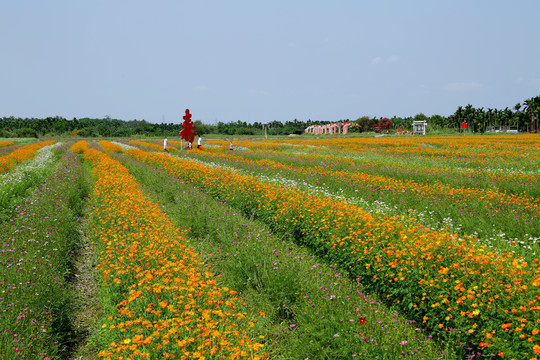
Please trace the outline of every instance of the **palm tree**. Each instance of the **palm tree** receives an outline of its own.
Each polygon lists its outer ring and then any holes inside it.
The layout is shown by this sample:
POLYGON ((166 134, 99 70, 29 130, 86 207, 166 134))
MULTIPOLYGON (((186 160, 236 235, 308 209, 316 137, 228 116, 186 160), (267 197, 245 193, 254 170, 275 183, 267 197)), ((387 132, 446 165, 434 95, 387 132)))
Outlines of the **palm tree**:
POLYGON ((459 106, 454 115, 455 117, 456 122, 457 120, 457 126, 459 130, 461 127, 461 123, 463 122, 464 118, 463 110, 462 106, 459 106))
POLYGON ((538 124, 538 116, 540 113, 540 96, 536 96, 538 97, 531 98, 524 101, 525 107, 524 112, 530 114, 531 120, 531 132, 535 133, 537 132, 538 124))

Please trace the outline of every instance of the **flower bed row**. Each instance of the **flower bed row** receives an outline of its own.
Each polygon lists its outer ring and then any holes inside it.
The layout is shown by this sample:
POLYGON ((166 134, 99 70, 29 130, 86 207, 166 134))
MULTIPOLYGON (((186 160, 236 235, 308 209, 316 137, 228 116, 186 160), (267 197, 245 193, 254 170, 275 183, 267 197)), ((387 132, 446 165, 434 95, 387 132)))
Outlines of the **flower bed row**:
POLYGON ((386 191, 391 192, 397 196, 408 192, 424 198, 434 198, 441 201, 450 200, 457 203, 480 202, 490 209, 494 204, 497 209, 504 206, 511 206, 507 212, 517 213, 517 216, 527 218, 540 216, 540 199, 518 195, 508 194, 494 190, 486 189, 459 187, 453 187, 436 181, 424 184, 415 181, 411 179, 405 180, 399 180, 391 177, 374 174, 359 173, 355 171, 339 170, 334 170, 324 166, 311 166, 301 167, 267 159, 253 160, 247 159, 237 155, 220 153, 211 155, 259 165, 268 166, 289 171, 335 177, 353 183, 360 188, 372 188, 378 191, 386 191))
POLYGON ((84 140, 79 140, 71 146, 71 151, 81 154, 88 149, 88 142, 84 140))
POLYGON ((18 164, 22 162, 32 158, 37 155, 37 151, 43 147, 54 144, 54 141, 42 141, 44 142, 35 143, 23 146, 17 148, 12 152, 7 155, 0 157, 0 173, 3 173, 14 167, 18 164))
POLYGON ((450 218, 458 221, 468 233, 478 232, 482 237, 488 237, 495 233, 505 233, 510 238, 522 237, 526 234, 535 237, 540 237, 540 199, 521 195, 516 195, 490 189, 461 187, 453 187, 436 181, 432 182, 420 183, 412 179, 401 180, 386 176, 366 174, 347 170, 334 170, 330 167, 318 166, 299 166, 267 159, 252 160, 230 153, 201 151, 190 155, 203 159, 217 160, 243 167, 249 166, 261 169, 274 169, 298 176, 310 177, 313 182, 329 184, 337 188, 344 189, 354 196, 362 196, 369 200, 383 201, 389 204, 394 204, 404 212, 427 209, 440 213, 440 218, 450 218))
POLYGON ((362 277, 372 290, 384 295, 430 329, 432 333, 463 344, 472 344, 483 351, 483 355, 498 354, 509 357, 531 358, 540 352, 538 343, 540 270, 537 258, 529 264, 510 253, 494 253, 484 246, 477 246, 452 234, 430 230, 402 217, 375 217, 350 204, 276 185, 269 185, 255 178, 169 156, 137 150, 128 150, 127 155, 163 168, 240 208, 248 214, 253 214, 267 222, 277 231, 293 235, 332 262, 348 268, 351 274, 362 277))
POLYGON ((396 157, 411 157, 429 159, 441 159, 448 161, 472 165, 476 166, 492 162, 496 160, 504 159, 505 166, 509 165, 522 167, 531 161, 537 162, 540 158, 540 136, 536 134, 528 134, 526 135, 492 135, 461 136, 399 137, 375 138, 345 138, 338 141, 334 138, 326 139, 291 139, 286 142, 293 144, 302 145, 323 146, 348 152, 362 152, 366 151, 396 157))
POLYGON ((27 198, 26 203, 18 208, 14 217, 2 223, 0 235, 0 359, 46 359, 61 358, 69 337, 71 308, 66 276, 69 272, 72 250, 78 238, 75 219, 79 216, 86 187, 81 164, 73 153, 64 149, 63 156, 57 168, 35 192, 27 198))
POLYGON ((124 151, 124 149, 119 145, 110 141, 102 140, 100 141, 99 142, 100 145, 106 152, 111 153, 109 152, 123 153, 124 151))
MULTIPOLYGON (((258 149, 260 141, 237 141, 240 147, 253 150, 240 153, 242 157, 254 159, 263 157, 273 159, 279 162, 286 162, 298 166, 311 166, 315 164, 323 166, 328 169, 341 170, 349 169, 356 172, 383 175, 400 178, 410 178, 423 182, 439 181, 454 186, 460 186, 488 188, 492 188, 517 194, 525 193, 531 196, 540 196, 540 189, 537 185, 540 175, 536 172, 519 172, 502 168, 500 162, 495 160, 485 168, 464 168, 457 164, 444 164, 424 161, 420 164, 407 161, 398 162, 393 156, 378 156, 373 159, 368 159, 360 153, 337 154, 331 150, 319 148, 318 150, 305 148, 295 149, 292 145, 285 148, 286 151, 276 151, 272 149, 258 149)), ((227 144, 220 140, 209 140, 208 143, 221 145, 222 151, 228 150, 227 144)))
MULTIPOLYGON (((155 150, 160 151, 165 151, 163 147, 163 145, 159 145, 154 143, 147 142, 134 140, 131 140, 127 143, 134 145, 136 145, 155 150)), ((167 146, 167 151, 177 151, 177 148, 172 146, 167 146)))
POLYGON ((0 147, 9 146, 14 145, 14 142, 12 141, 0 141, 0 147))
MULTIPOLYGON (((261 141, 235 140, 235 145, 253 150, 278 151, 289 151, 293 149, 302 151, 317 152, 317 149, 325 149, 325 154, 329 152, 380 158, 384 160, 388 158, 408 161, 412 160, 423 162, 442 162, 453 168, 485 168, 486 165, 511 169, 524 169, 536 172, 540 153, 540 137, 537 133, 526 135, 465 136, 395 137, 369 138, 342 138, 338 139, 325 137, 315 139, 311 138, 293 138, 285 140, 265 140, 261 141)), ((227 147, 229 142, 217 140, 210 140, 207 142, 227 147)))
POLYGON ((0 174, 0 222, 12 217, 12 213, 15 207, 23 203, 25 199, 34 187, 38 186, 52 171, 53 166, 59 158, 59 151, 57 144, 44 147, 38 150, 38 154, 33 158, 20 164, 10 171, 0 174))
POLYGON ((101 279, 101 298, 109 315, 99 334, 99 342, 107 347, 98 356, 108 359, 115 358, 133 359, 138 358, 162 359, 167 358, 194 359, 200 358, 259 359, 264 357, 261 344, 248 335, 250 321, 241 310, 243 305, 235 295, 235 291, 218 286, 214 275, 206 265, 198 260, 198 255, 181 235, 175 225, 160 208, 145 196, 135 179, 125 167, 100 151, 91 148, 84 152, 84 159, 94 166, 92 171, 96 179, 91 204, 94 235, 100 249, 98 269, 101 279))

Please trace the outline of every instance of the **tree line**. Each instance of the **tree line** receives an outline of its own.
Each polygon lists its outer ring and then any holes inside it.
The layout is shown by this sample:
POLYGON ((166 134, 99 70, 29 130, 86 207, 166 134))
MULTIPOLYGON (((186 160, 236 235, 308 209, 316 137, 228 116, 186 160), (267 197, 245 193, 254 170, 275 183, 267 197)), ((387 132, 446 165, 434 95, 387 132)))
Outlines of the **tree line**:
MULTIPOLYGON (((454 114, 447 116, 436 115, 428 116, 421 113, 411 117, 373 117, 363 116, 353 120, 347 119, 327 121, 313 120, 301 121, 297 119, 283 122, 276 120, 266 123, 257 122, 249 123, 242 121, 212 124, 205 124, 199 120, 195 120, 196 133, 202 136, 208 134, 241 135, 279 135, 302 134, 306 128, 312 125, 322 125, 340 122, 355 122, 361 126, 348 128, 350 132, 360 132, 371 131, 382 123, 389 124, 390 131, 400 128, 411 129, 413 121, 422 120, 427 121, 429 129, 435 130, 448 129, 460 129, 463 122, 467 122, 469 131, 477 133, 485 132, 489 127, 511 127, 521 132, 539 132, 540 104, 540 95, 517 104, 512 108, 499 109, 483 108, 475 108, 470 104, 464 107, 458 107, 454 114)), ((108 137, 167 136, 172 137, 177 136, 182 127, 180 122, 155 124, 142 120, 121 120, 108 117, 102 118, 85 118, 69 120, 59 116, 43 118, 17 118, 12 116, 0 118, 0 137, 6 138, 15 137, 30 137, 59 136, 73 134, 77 134, 82 137, 108 137)))

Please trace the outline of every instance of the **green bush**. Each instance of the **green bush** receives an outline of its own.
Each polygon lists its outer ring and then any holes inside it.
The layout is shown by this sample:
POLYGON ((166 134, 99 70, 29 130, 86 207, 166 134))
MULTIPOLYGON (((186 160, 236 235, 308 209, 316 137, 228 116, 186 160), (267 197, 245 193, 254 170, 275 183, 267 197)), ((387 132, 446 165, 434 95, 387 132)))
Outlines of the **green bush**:
POLYGON ((27 137, 34 138, 38 138, 38 136, 37 131, 31 128, 21 128, 15 130, 15 137, 23 138, 27 137))

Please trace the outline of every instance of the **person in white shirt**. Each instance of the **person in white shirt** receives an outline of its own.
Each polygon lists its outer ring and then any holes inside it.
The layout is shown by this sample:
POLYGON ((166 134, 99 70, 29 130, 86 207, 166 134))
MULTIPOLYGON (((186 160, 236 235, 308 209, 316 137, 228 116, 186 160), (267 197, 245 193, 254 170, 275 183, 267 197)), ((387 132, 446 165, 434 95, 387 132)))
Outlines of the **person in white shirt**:
POLYGON ((202 139, 199 135, 198 140, 198 149, 201 149, 202 145, 202 139))
POLYGON ((165 151, 167 151, 167 144, 168 140, 166 136, 163 141, 164 152, 165 151))

